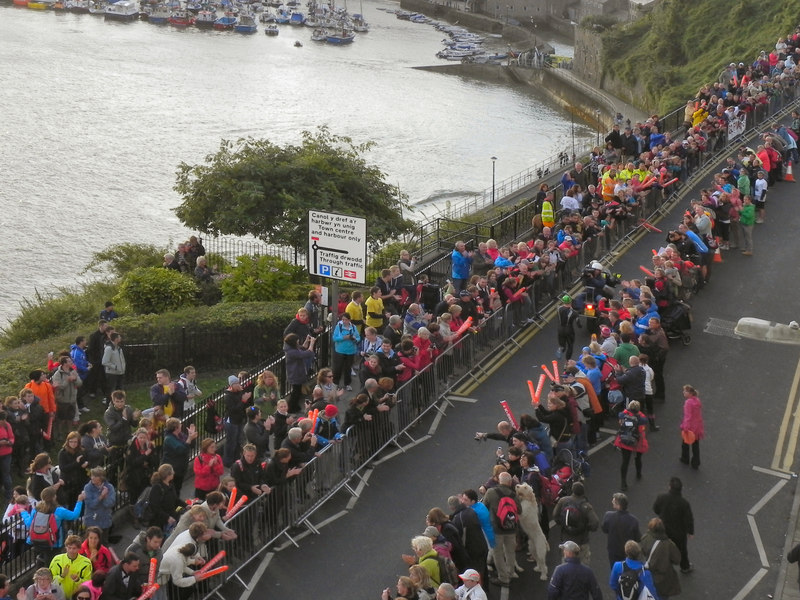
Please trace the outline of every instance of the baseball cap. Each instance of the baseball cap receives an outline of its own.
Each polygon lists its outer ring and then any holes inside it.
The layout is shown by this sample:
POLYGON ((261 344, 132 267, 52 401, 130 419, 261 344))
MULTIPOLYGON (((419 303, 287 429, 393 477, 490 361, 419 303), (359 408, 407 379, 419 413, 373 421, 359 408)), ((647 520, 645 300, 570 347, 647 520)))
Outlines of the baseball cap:
POLYGON ((476 570, 472 569, 466 569, 465 572, 459 575, 459 578, 465 581, 469 581, 480 582, 480 575, 476 570))
POLYGON ((432 526, 427 526, 423 533, 424 536, 429 537, 438 537, 440 534, 439 530, 436 527, 432 526))
POLYGON ((576 553, 580 553, 580 546, 575 542, 570 540, 563 543, 559 545, 559 548, 571 552, 576 553))
POLYGON ((329 404, 324 408, 324 413, 326 417, 331 418, 335 417, 338 413, 338 409, 335 405, 331 404, 329 404))
POLYGON ((231 386, 239 383, 239 379, 236 375, 232 375, 228 377, 228 385, 231 386))
POLYGON ((471 296, 470 292, 466 290, 461 290, 459 294, 460 297, 464 297, 471 296))
POLYGON ((602 326, 600 330, 601 336, 605 338, 606 338, 610 337, 611 333, 611 332, 610 328, 606 326, 602 326))
POLYGON ((566 303, 570 303, 572 302, 572 298, 567 294, 565 294, 561 297, 561 301, 566 304, 566 303))

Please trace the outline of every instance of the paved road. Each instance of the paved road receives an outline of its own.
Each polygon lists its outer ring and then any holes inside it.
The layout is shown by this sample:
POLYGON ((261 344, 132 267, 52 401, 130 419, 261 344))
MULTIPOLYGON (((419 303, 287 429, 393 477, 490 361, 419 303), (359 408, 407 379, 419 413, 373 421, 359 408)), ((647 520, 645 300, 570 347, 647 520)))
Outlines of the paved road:
MULTIPOLYGON (((651 450, 644 458, 644 479, 630 485, 631 510, 644 523, 652 516, 651 503, 674 473, 684 478, 684 494, 693 504, 698 532, 688 548, 697 571, 681 578, 685 598, 763 598, 775 590, 796 480, 756 469, 771 469, 800 352, 796 347, 775 345, 702 332, 710 318, 733 322, 746 315, 785 322, 798 318, 797 241, 780 227, 794 219, 800 184, 783 183, 770 192, 767 225, 757 225, 755 257, 744 257, 737 251, 725 252, 725 263, 716 266, 709 287, 692 302, 694 313, 693 341, 690 347, 673 346, 667 365, 667 402, 656 410, 662 431, 651 435, 651 450), (677 427, 681 412, 680 385, 690 383, 701 390, 708 436, 702 445, 703 463, 697 472, 678 463, 680 444, 677 427)), ((331 598, 375 598, 406 571, 398 556, 408 551, 408 539, 422 532, 428 508, 446 505, 447 495, 484 482, 493 463, 492 451, 496 444, 478 443, 472 440, 473 431, 490 429, 503 416, 497 400, 508 399, 517 415, 529 409, 525 380, 539 375, 533 366, 552 359, 556 335, 549 325, 469 395, 478 402, 456 402, 439 423, 435 435, 375 468, 355 507, 323 527, 321 535, 302 538, 299 548, 287 547, 260 565, 253 586, 259 598, 302 598, 321 595, 331 598)), ((593 474, 587 485, 589 497, 600 514, 608 508, 611 494, 617 490, 619 455, 608 445, 592 455, 593 474)), ((638 267, 664 239, 652 233, 620 260, 615 270, 630 278, 639 275, 638 267)), ((510 598, 543 597, 546 588, 524 562, 528 571, 510 587, 510 598)), ((608 566, 602 532, 592 536, 593 566, 608 598, 608 566)), ((550 570, 559 562, 557 529, 551 533, 550 570)), ((778 462, 789 470, 797 469, 795 447, 791 447, 788 460, 778 451, 778 462)), ((344 509, 344 500, 326 508, 326 517, 344 509)), ((229 598, 240 597, 240 590, 231 585, 229 598)), ((492 599, 501 597, 498 588, 489 588, 492 599)), ((676 219, 666 218, 664 227, 676 219)))

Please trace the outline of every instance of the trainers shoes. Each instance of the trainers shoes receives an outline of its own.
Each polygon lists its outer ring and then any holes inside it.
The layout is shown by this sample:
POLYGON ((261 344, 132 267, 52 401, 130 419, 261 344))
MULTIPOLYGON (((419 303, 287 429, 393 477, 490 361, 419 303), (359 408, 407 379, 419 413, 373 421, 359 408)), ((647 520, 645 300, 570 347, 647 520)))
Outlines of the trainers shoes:
POLYGON ((84 406, 80 410, 80 412, 85 413, 91 412, 89 408, 84 406))

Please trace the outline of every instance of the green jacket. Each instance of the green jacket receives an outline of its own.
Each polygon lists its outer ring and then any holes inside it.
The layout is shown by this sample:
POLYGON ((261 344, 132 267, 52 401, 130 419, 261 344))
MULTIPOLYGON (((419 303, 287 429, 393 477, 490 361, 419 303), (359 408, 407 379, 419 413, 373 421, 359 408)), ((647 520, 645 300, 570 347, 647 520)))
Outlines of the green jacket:
POLYGON ((739 220, 741 225, 753 225, 755 222, 755 206, 752 204, 748 205, 743 205, 740 211, 739 216, 739 220))

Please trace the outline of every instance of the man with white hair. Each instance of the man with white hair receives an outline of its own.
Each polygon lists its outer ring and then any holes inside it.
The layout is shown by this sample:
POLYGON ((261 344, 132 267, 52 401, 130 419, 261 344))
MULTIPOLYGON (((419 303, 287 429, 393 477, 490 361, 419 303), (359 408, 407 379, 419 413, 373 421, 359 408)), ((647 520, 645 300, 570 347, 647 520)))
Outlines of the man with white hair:
POLYGON ((404 333, 411 335, 416 335, 419 329, 426 326, 430 322, 431 316, 429 313, 423 313, 420 305, 416 303, 412 303, 408 308, 407 312, 404 318, 404 333))
POLYGON ((447 583, 443 583, 438 586, 436 593, 436 600, 456 600, 456 592, 454 588, 451 584, 447 583))

